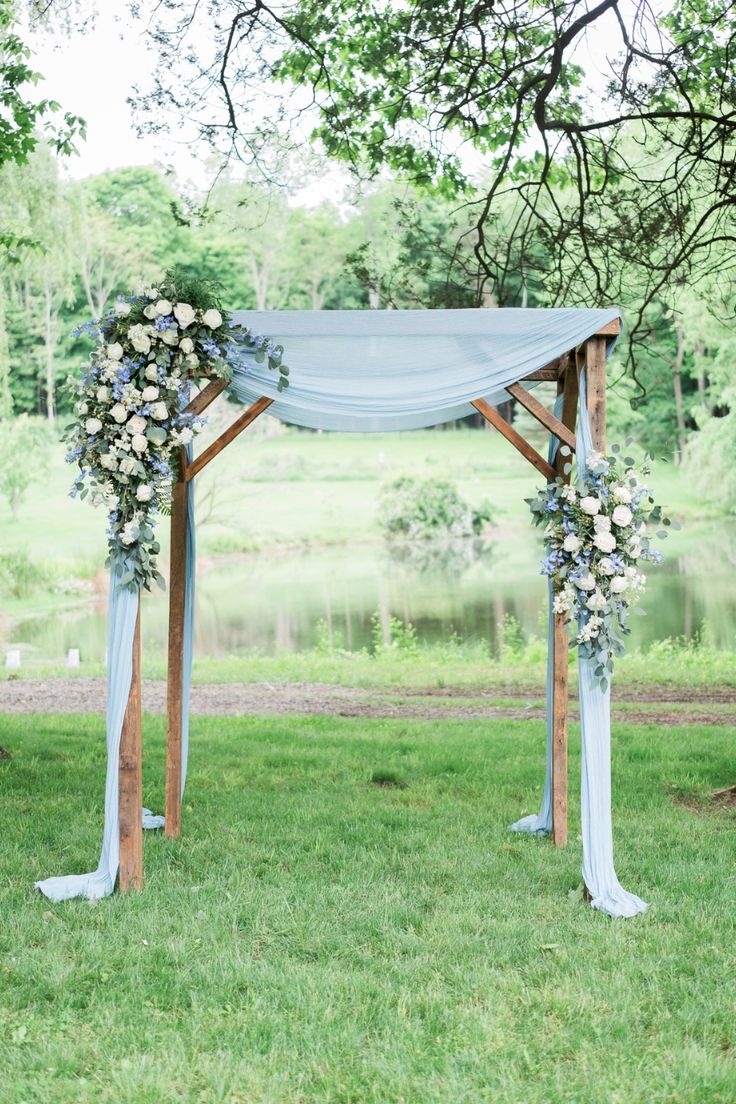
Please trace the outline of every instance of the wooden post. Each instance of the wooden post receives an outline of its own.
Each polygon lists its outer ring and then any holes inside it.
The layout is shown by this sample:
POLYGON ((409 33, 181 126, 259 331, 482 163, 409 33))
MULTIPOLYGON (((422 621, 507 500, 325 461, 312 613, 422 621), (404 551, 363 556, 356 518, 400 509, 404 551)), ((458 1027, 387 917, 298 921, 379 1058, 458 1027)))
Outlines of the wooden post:
POLYGON ((186 583, 186 539, 188 507, 185 474, 186 457, 182 455, 180 465, 180 479, 173 485, 170 536, 169 620, 168 647, 167 720, 165 815, 165 834, 171 838, 179 838, 181 830, 182 725, 184 622, 186 583))
POLYGON ((119 752, 119 885, 121 892, 141 889, 143 882, 142 833, 142 760, 141 699, 141 617, 139 596, 133 648, 131 685, 121 733, 119 752))
POLYGON ((606 338, 595 335, 587 340, 585 348, 586 395, 593 445, 596 450, 605 453, 606 445, 606 399, 605 388, 606 366, 606 338))
POLYGON ((553 642, 552 745, 552 840, 556 847, 566 846, 568 841, 568 663, 569 643, 563 615, 553 614, 553 642))
MULTIPOLYGON (((553 620, 552 757, 552 839, 555 846, 562 847, 568 843, 568 673, 569 641, 565 626, 565 616, 555 613, 553 620)), ((578 394, 578 376, 574 358, 570 358, 559 386, 564 394, 562 420, 570 432, 574 432, 576 422, 578 394)), ((558 450, 555 466, 561 478, 568 482, 570 477, 564 473, 565 466, 572 461, 572 457, 565 456, 558 450)))

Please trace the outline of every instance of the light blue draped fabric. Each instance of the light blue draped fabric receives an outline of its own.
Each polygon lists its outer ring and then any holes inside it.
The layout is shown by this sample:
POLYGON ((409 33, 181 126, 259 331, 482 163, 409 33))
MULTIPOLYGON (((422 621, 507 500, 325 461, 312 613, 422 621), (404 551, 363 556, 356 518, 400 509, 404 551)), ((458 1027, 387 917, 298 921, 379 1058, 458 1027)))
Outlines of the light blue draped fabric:
POLYGON ((471 400, 483 397, 494 404, 509 399, 504 388, 572 349, 609 322, 621 317, 618 309, 509 309, 234 312, 234 320, 284 345, 284 360, 290 369, 290 386, 278 394, 276 373, 257 361, 253 352, 244 347, 240 364, 235 366, 231 391, 244 405, 266 395, 274 400, 268 412, 285 422, 323 430, 375 432, 421 428, 474 414, 471 400))
MULTIPOLYGON (((113 893, 119 866, 119 748, 123 722, 131 685, 133 643, 139 596, 137 592, 119 588, 115 582, 119 576, 113 563, 110 576, 108 607, 108 664, 106 726, 107 740, 107 765, 102 852, 97 870, 87 874, 52 877, 35 883, 36 888, 54 902, 76 897, 100 898, 113 893)), ((194 513, 194 480, 187 485, 188 508, 186 537, 187 559, 184 624, 182 735, 182 767, 181 792, 183 797, 187 771, 189 738, 189 698, 191 682, 196 556, 196 539, 194 513)), ((145 831, 164 828, 165 818, 144 807, 142 813, 142 826, 145 831)), ((187 448, 188 459, 192 460, 193 450, 191 444, 187 448)))
MULTIPOLYGON (((539 813, 529 815, 510 825, 510 830, 537 835, 546 835, 552 832, 552 815, 551 792, 553 735, 554 620, 553 599, 553 586, 551 578, 548 582, 548 637, 546 683, 546 765, 543 795, 539 813)), ((560 441, 554 435, 550 435, 548 451, 548 462, 554 465, 560 441)), ((562 416, 565 395, 560 394, 555 401, 554 412, 558 418, 562 416)))
MULTIPOLYGON (((596 662, 578 655, 581 740, 582 744, 581 775, 582 870, 584 883, 591 893, 591 906, 615 917, 630 917, 646 910, 646 903, 620 885, 614 869, 611 806, 611 756, 610 689, 603 691, 593 673, 596 662)), ((551 799, 553 712, 552 700, 553 680, 553 589, 550 581, 549 599, 547 681, 547 756, 545 782, 540 812, 523 818, 510 826, 511 830, 533 834, 548 834, 552 829, 551 799)), ((583 371, 580 383, 580 402, 576 444, 577 471, 581 476, 586 472, 586 459, 593 446, 587 406, 585 376, 583 371)), ((550 442, 550 463, 557 447, 550 442)))
POLYGON ((119 864, 119 751, 121 732, 131 684, 133 647, 139 600, 139 592, 121 588, 116 583, 118 577, 113 563, 110 576, 108 607, 108 665, 106 722, 107 742, 107 762, 103 840, 98 868, 91 873, 52 877, 35 883, 36 888, 54 902, 81 896, 94 900, 111 894, 115 885, 119 864))
MULTIPOLYGON (((581 739, 582 743, 581 772, 581 814, 583 845, 583 880, 591 895, 591 906, 615 917, 630 917, 642 912, 648 907, 644 901, 621 886, 614 869, 611 802, 611 750, 610 687, 603 692, 594 676, 596 662, 578 655, 581 739)), ((587 407, 585 376, 583 371, 580 383, 580 413, 576 443, 577 467, 581 474, 586 471, 586 459, 593 446, 587 407)))

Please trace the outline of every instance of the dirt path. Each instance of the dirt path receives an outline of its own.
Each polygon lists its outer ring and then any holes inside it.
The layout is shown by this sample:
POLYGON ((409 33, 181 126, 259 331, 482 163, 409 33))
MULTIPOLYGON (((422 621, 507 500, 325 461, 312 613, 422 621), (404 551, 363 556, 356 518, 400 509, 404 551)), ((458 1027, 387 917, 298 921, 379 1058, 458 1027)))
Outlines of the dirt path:
MULTIPOLYGON (((540 719, 544 717, 542 689, 477 688, 369 689, 315 683, 198 684, 192 688, 191 708, 193 715, 297 714, 434 719, 486 718, 540 719)), ((723 686, 705 690, 672 690, 666 687, 626 690, 615 697, 613 718, 631 723, 736 725, 736 712, 721 709, 725 705, 736 703, 736 689, 723 686)), ((106 687, 103 679, 14 679, 0 682, 0 713, 103 713, 106 687)), ((161 680, 143 682, 143 705, 146 712, 164 714, 166 707, 166 686, 161 680)), ((578 714, 571 708, 571 718, 576 719, 578 714)))

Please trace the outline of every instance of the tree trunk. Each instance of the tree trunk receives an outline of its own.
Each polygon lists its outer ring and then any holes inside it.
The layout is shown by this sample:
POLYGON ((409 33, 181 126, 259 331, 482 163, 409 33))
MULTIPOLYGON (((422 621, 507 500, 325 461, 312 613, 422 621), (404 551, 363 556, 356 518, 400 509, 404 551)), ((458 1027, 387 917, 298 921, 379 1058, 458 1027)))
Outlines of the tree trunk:
POLYGON ((55 384, 54 361, 54 322, 52 306, 52 293, 48 279, 46 279, 44 290, 44 328, 46 375, 46 405, 48 421, 53 424, 55 417, 55 384))
POLYGON ((684 360, 685 348, 685 337, 681 324, 675 323, 675 330, 677 337, 677 349, 675 358, 672 362, 673 368, 673 382, 677 428, 677 442, 678 446, 675 458, 676 463, 681 463, 684 457, 687 443, 683 405, 681 372, 684 360))

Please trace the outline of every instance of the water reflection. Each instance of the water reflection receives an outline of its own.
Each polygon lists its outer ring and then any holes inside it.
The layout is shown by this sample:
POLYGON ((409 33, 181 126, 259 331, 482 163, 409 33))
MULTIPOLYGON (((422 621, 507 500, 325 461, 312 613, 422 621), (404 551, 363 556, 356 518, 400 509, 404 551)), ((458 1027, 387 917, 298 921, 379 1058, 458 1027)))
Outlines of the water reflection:
MULTIPOLYGON (((516 536, 511 540, 453 542, 451 546, 387 547, 379 543, 200 560, 197 593, 196 654, 219 657, 255 650, 268 654, 313 648, 321 642, 350 650, 371 647, 373 614, 384 624, 392 617, 414 624, 419 641, 484 639, 495 650, 499 642, 499 626, 508 615, 515 617, 527 634, 544 632, 545 580, 538 574, 539 541, 516 536)), ((691 639, 698 633, 713 647, 736 650, 736 539, 723 540, 723 532, 675 546, 662 567, 652 570, 644 602, 648 617, 633 619, 633 644, 645 645, 670 636, 691 639)), ((79 601, 6 627, 2 644, 24 646, 35 661, 59 661, 70 648, 79 648, 84 662, 104 659, 106 625, 103 605, 79 601)), ((144 644, 151 654, 165 652, 167 629, 167 596, 154 593, 144 599, 144 644)))

